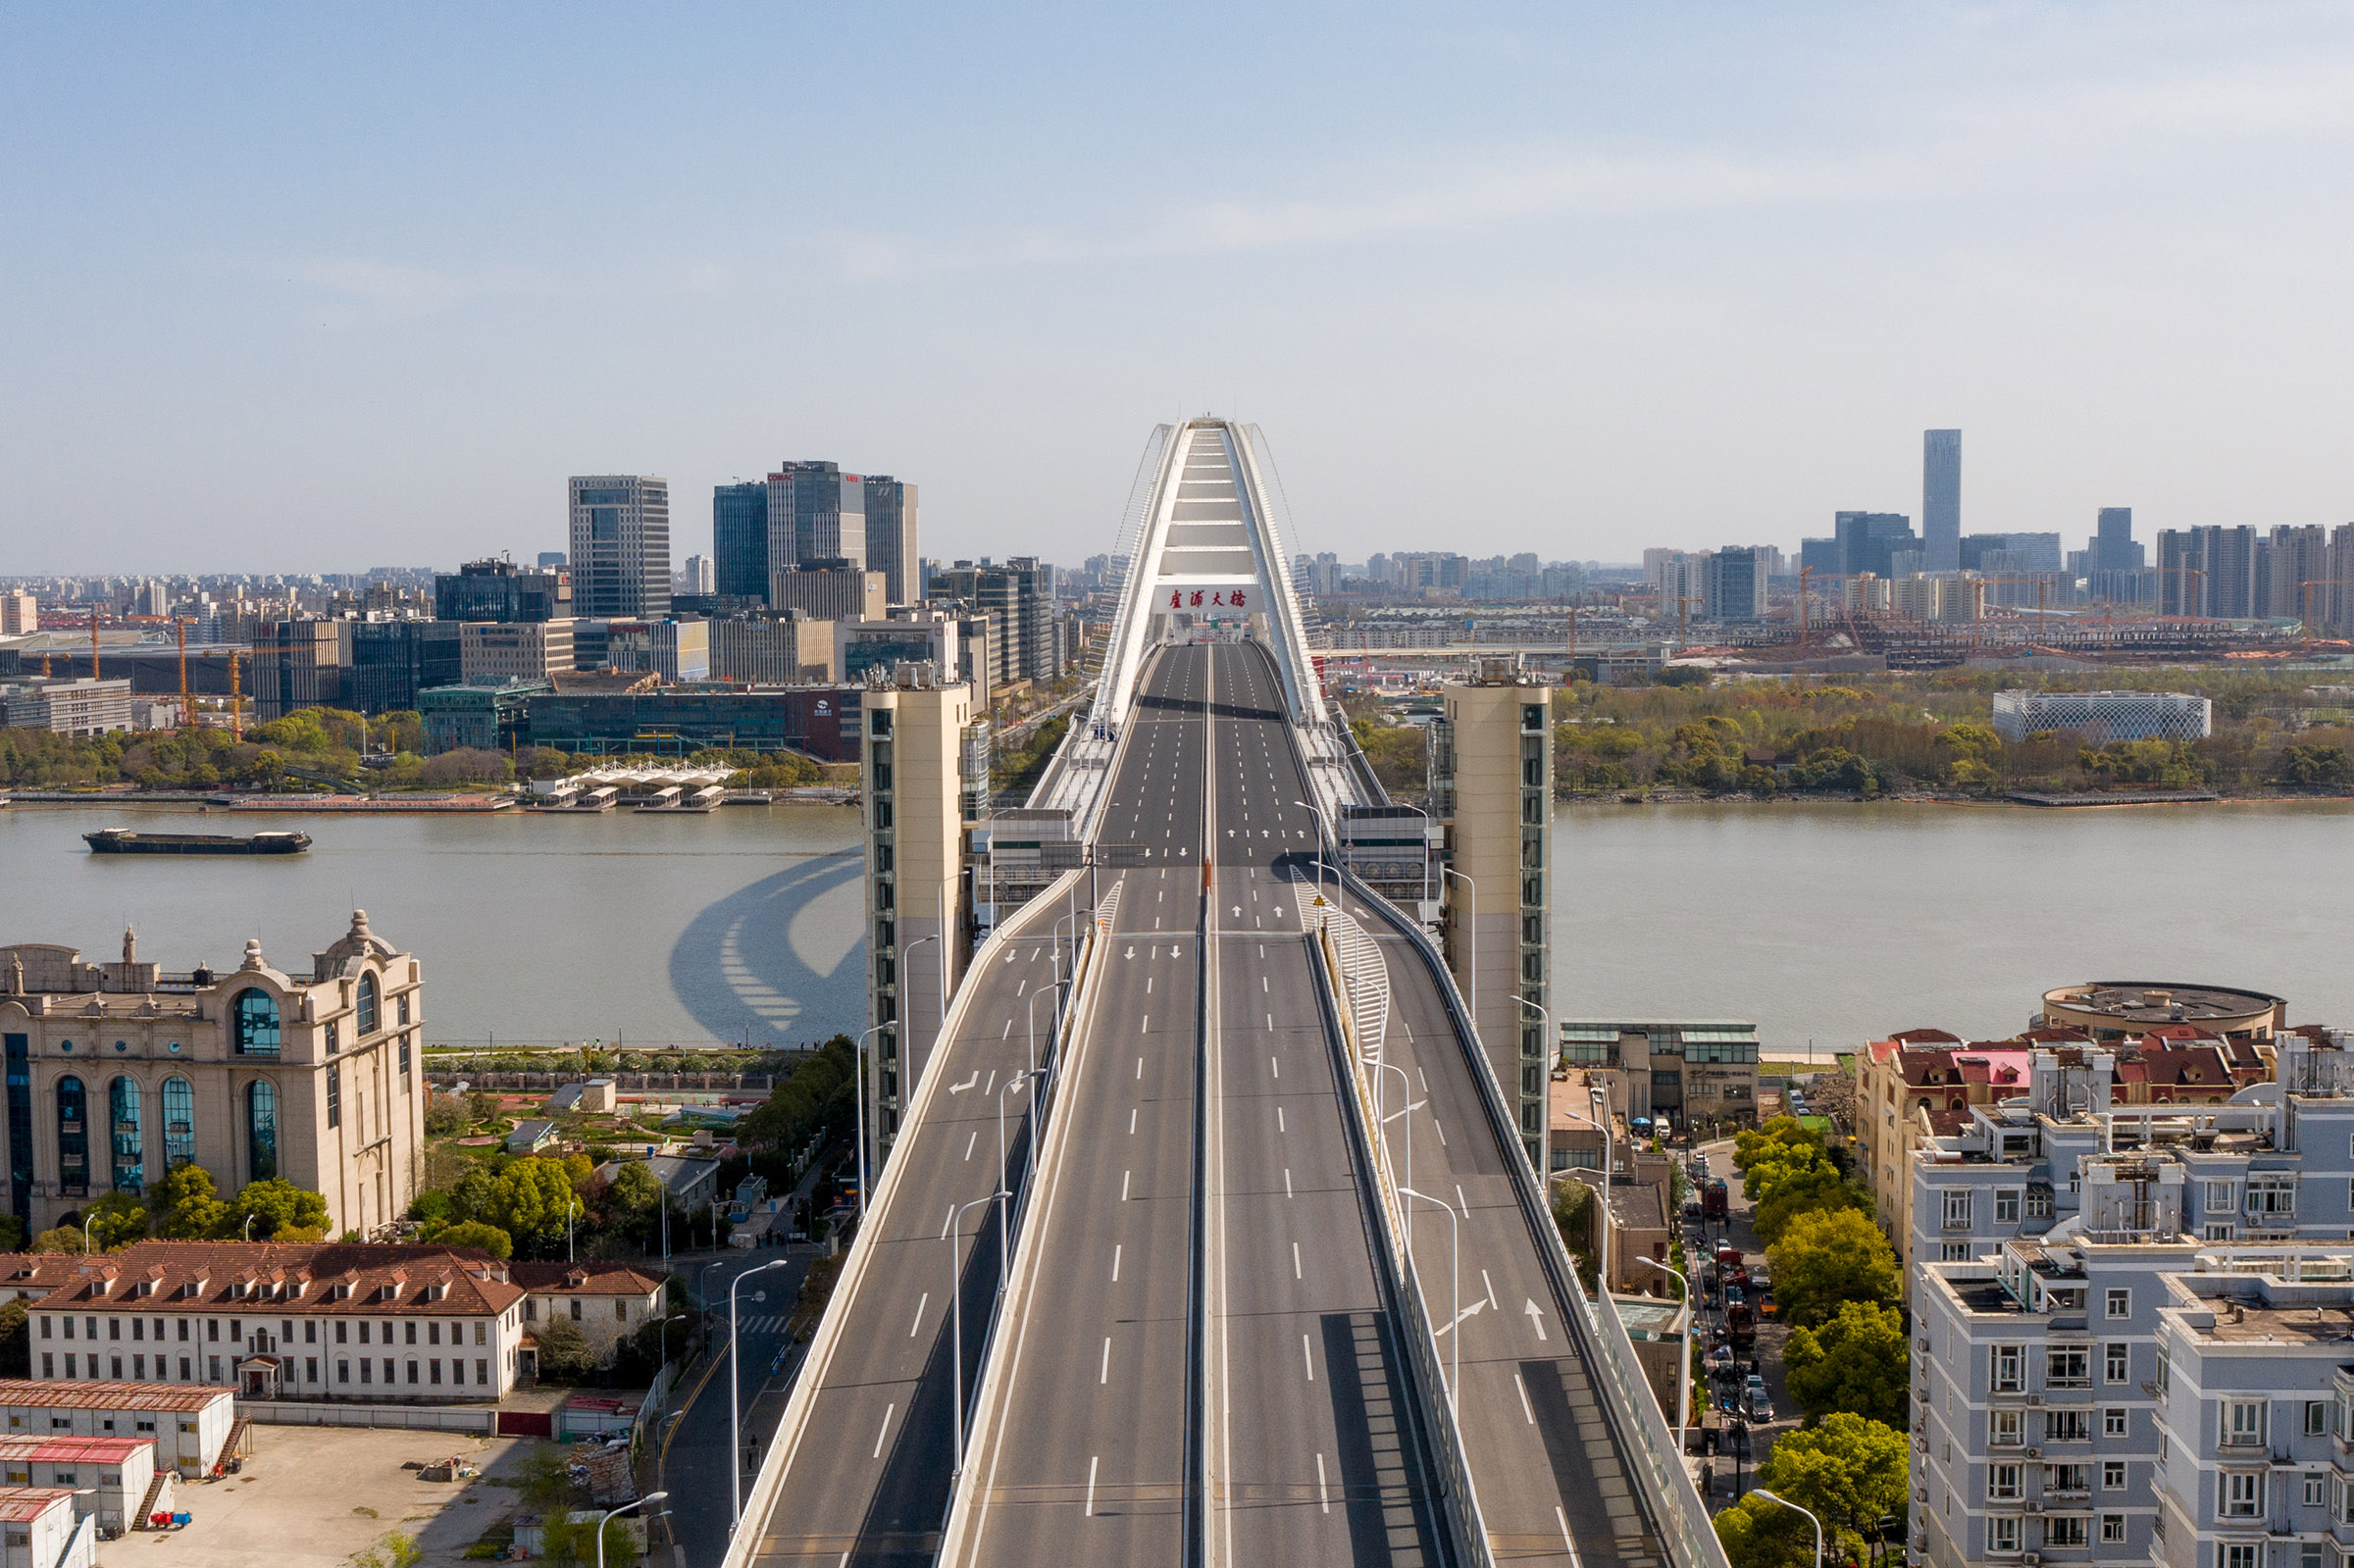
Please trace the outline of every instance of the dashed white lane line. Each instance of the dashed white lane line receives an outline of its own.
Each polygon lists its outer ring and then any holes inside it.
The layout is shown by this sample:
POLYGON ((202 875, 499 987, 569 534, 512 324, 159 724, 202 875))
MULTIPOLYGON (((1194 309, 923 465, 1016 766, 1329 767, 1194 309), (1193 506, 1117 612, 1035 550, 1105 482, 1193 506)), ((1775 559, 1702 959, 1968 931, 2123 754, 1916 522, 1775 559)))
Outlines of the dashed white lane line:
POLYGON ((1084 1517, 1092 1517, 1100 1456, 1091 1456, 1089 1480, 1084 1513, 1084 1517))
POLYGON ((1469 1218, 1469 1208, 1461 1185, 1456 1183, 1459 1208, 1463 1218, 1469 1218))
POLYGON ((1302 1336, 1304 1358, 1307 1380, 1311 1383, 1315 1381, 1310 1338, 1305 1332, 1302 1336))
POLYGON ((967 1148, 964 1152, 963 1159, 968 1162, 972 1156, 978 1134, 976 1129, 968 1138, 968 1143, 967 1148))
POLYGON ((1121 1244, 1115 1243, 1114 1254, 1111 1266, 1111 1279, 1116 1284, 1119 1278, 1123 1248, 1121 1244))
POLYGON ((909 1332, 909 1338, 915 1337, 921 1324, 923 1313, 928 1302, 928 1290, 920 1296, 909 1332))
POLYGON ((1284 1173, 1287 1199, 1294 1197, 1292 1175, 1290 1168, 1286 1167, 1284 1173))
POLYGON ((870 1458, 879 1458, 887 1436, 892 1416, 896 1411, 896 1402, 888 1404, 870 1458))
POLYGON ((1501 1307, 1494 1290, 1493 1285, 1487 1270, 1482 1267, 1481 1274, 1486 1290, 1487 1298, 1491 1309, 1501 1312, 1501 1307))
POLYGON ((1303 1279, 1301 1253, 1299 1243, 1295 1240, 1292 1244, 1295 1267, 1295 1281, 1303 1279))
POLYGON ((1321 1511, 1326 1514, 1330 1513, 1329 1494, 1324 1457, 1319 1450, 1316 1455, 1319 1496, 1321 1511))
POLYGON ((1106 1337, 1103 1341, 1100 1360, 1099 1382, 1100 1386, 1107 1384, 1108 1376, 1108 1360, 1111 1343, 1110 1338, 1106 1337))
POLYGON ((1137 1060, 1135 1076, 1137 1080, 1141 1081, 1144 1058, 1140 1055, 1137 1060))
POLYGON ((1520 1374, 1514 1373, 1514 1382, 1527 1424, 1534 1425, 1533 1408, 1529 1400, 1525 1385, 1520 1374))
POLYGON ((1442 1146, 1446 1146, 1448 1141, 1444 1134, 1443 1126, 1436 1117, 1433 1117, 1433 1127, 1437 1134, 1442 1146))
POLYGON ((1287 1133, 1285 1111, 1283 1107, 1277 1106, 1277 1111, 1279 1135, 1287 1133))
POLYGON ((1129 1201, 1131 1171, 1123 1170, 1123 1177, 1122 1195, 1121 1202, 1129 1201))
POLYGON ((1271 1055, 1270 1060, 1272 1072, 1275 1078, 1280 1078, 1280 1064, 1279 1060, 1271 1055))
POLYGON ((1132 1107, 1130 1125, 1128 1131, 1130 1136, 1134 1136, 1137 1130, 1138 1114, 1138 1108, 1132 1107))

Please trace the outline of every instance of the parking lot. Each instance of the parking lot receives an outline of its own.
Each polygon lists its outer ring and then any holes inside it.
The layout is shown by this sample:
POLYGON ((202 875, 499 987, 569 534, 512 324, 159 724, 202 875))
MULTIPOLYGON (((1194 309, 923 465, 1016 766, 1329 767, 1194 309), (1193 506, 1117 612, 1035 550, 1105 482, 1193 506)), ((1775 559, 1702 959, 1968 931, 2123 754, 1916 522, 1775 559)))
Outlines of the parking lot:
POLYGON ((261 1425, 253 1428, 252 1451, 238 1475, 179 1488, 179 1506, 194 1516, 190 1526, 166 1533, 135 1532, 100 1546, 100 1564, 168 1568, 243 1568, 265 1559, 278 1568, 344 1568, 354 1556, 396 1529, 415 1536, 435 1567, 462 1562, 465 1549, 517 1504, 513 1489, 495 1483, 517 1471, 533 1445, 530 1440, 470 1438, 451 1433, 261 1425), (430 1462, 455 1454, 484 1470, 483 1478, 461 1483, 424 1483, 403 1461, 430 1462))

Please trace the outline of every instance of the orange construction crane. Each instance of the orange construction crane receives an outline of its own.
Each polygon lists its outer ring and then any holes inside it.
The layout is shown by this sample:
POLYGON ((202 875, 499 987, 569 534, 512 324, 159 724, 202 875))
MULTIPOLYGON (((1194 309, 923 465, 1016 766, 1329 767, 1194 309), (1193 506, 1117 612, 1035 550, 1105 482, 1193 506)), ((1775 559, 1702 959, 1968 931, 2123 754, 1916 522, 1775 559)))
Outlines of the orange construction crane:
POLYGON ((1810 566, 1801 566, 1799 573, 1799 587, 1797 611, 1798 649, 1803 654, 1808 644, 1809 633, 1808 615, 1809 581, 1815 570, 1810 566))

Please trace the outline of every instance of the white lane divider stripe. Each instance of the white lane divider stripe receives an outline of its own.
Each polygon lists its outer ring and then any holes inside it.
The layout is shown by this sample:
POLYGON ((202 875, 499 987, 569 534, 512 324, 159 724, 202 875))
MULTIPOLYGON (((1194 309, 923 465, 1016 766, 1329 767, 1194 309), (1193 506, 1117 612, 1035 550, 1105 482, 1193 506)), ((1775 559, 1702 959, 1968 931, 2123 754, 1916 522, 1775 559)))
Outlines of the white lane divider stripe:
POLYGON ((1295 1240, 1292 1244, 1295 1267, 1295 1280, 1303 1279, 1301 1253, 1299 1243, 1295 1240))
POLYGON ((1312 1353, 1309 1336, 1304 1333, 1302 1337, 1303 1342, 1304 1362, 1306 1370, 1307 1380, 1311 1383, 1315 1381, 1314 1375, 1312 1353))
POLYGON ((908 1338, 915 1337, 920 1327, 924 1310, 928 1303, 928 1290, 919 1297, 919 1302, 912 1320, 908 1338))
POLYGON ((888 1405, 879 1430, 876 1442, 869 1458, 879 1458, 889 1428, 892 1416, 896 1411, 896 1402, 888 1405))
POLYGON ((1326 1514, 1330 1513, 1329 1494, 1324 1457, 1319 1450, 1316 1455, 1319 1496, 1321 1511, 1326 1514))
POLYGON ((1100 1456, 1091 1456, 1089 1480, 1084 1513, 1084 1517, 1092 1517, 1100 1456))
POLYGON ((1099 1380, 1100 1385, 1107 1384, 1108 1374, 1108 1360, 1111 1343, 1110 1338, 1106 1337, 1103 1340, 1099 1380))
POLYGON ((1515 1372, 1514 1377, 1515 1386, 1527 1424, 1534 1425, 1533 1408, 1529 1400, 1524 1382, 1519 1374, 1515 1372))
POLYGON ((1123 1248, 1121 1244, 1115 1243, 1114 1255, 1111 1270, 1111 1281, 1117 1283, 1119 1277, 1123 1248))

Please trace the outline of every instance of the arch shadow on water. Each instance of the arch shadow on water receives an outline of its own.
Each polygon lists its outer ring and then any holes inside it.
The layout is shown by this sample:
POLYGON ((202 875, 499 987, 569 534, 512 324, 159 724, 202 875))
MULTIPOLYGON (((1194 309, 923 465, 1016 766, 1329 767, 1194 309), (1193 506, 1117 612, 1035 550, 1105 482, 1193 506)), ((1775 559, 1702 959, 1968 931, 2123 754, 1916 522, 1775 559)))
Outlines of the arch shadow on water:
POLYGON ((740 888, 702 909, 680 936, 670 955, 669 978, 675 995, 711 1037, 784 1046, 824 1039, 839 1031, 856 1031, 864 1015, 866 986, 862 892, 837 912, 812 905, 844 903, 841 890, 863 882, 863 852, 856 848, 812 857, 740 888))

